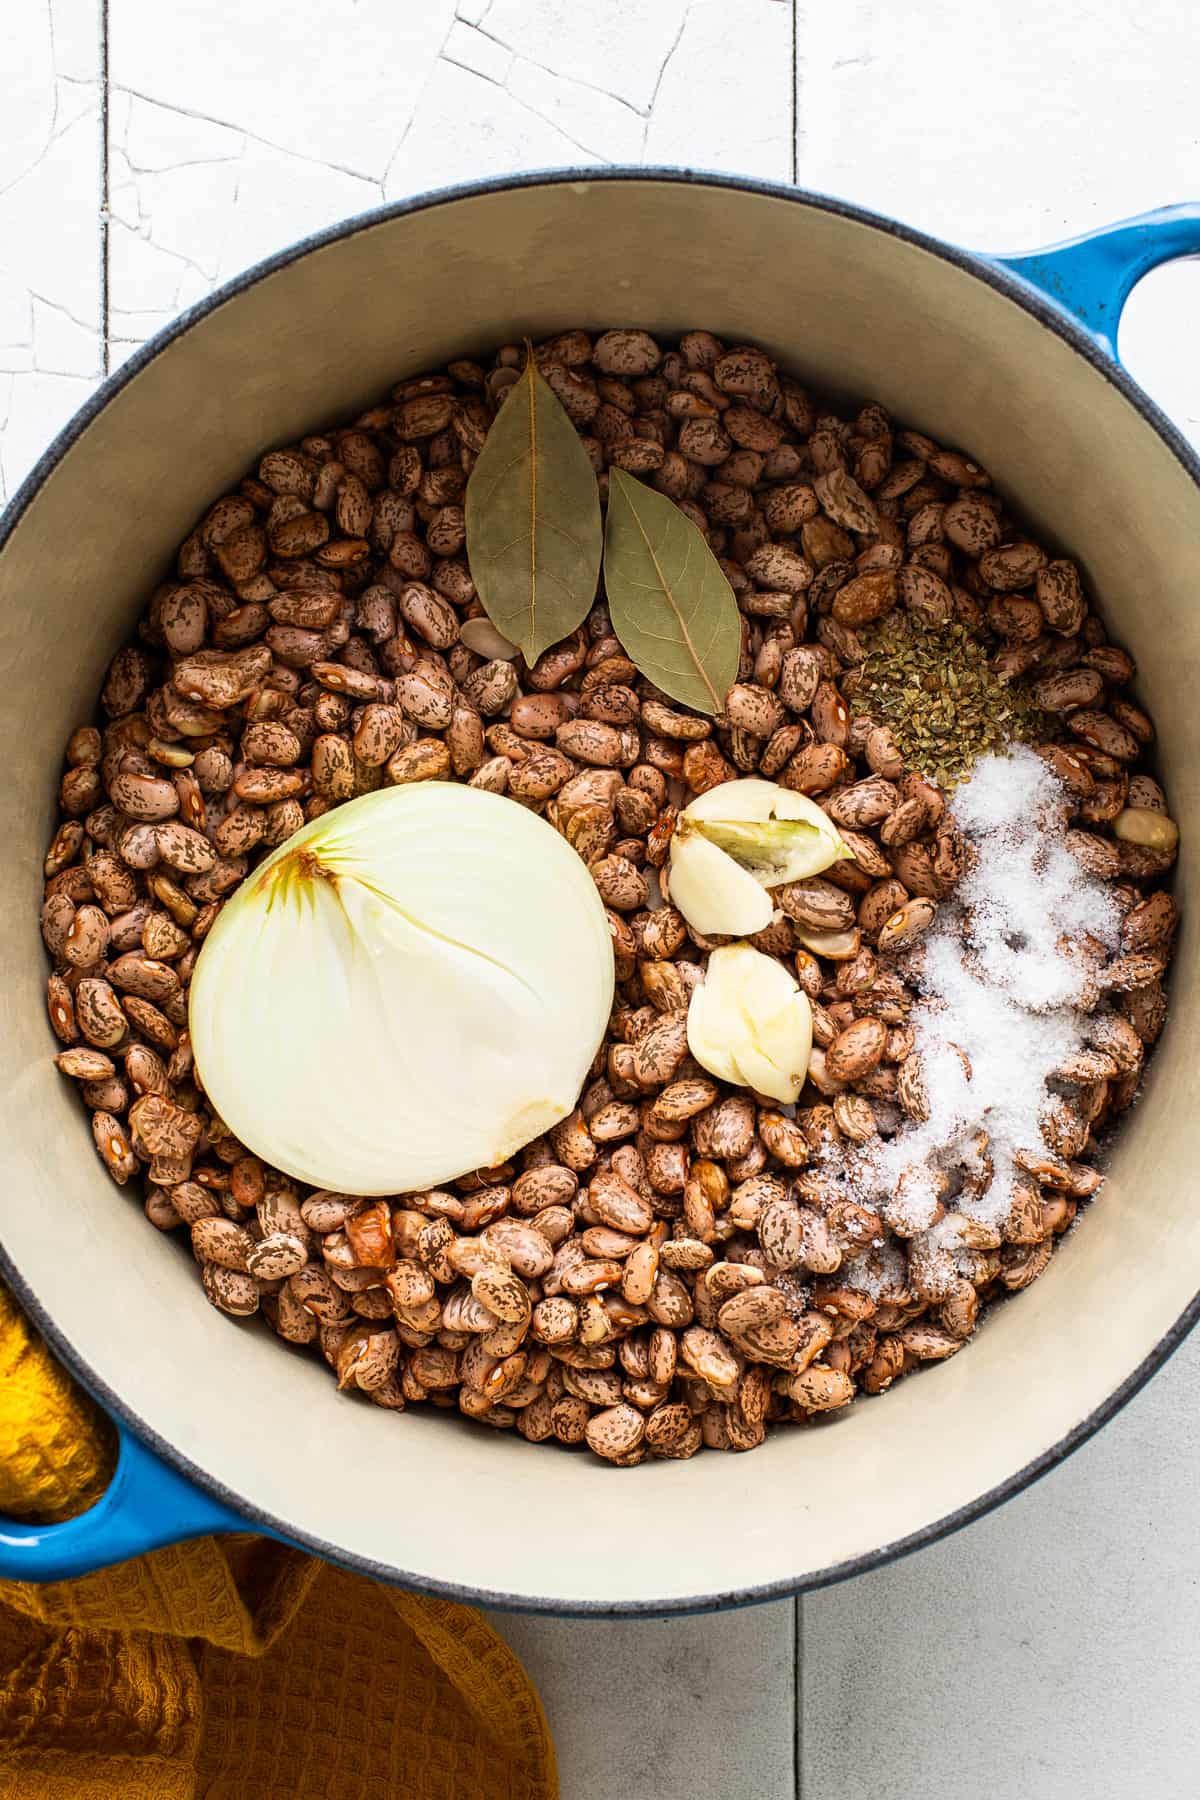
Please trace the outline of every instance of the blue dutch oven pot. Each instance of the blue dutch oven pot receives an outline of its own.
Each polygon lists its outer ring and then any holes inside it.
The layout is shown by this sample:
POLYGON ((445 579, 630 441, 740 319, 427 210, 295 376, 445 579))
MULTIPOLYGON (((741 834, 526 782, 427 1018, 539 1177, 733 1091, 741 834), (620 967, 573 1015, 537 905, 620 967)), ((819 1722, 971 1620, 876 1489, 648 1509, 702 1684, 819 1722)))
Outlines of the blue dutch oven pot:
POLYGON ((37 1581, 65 1579, 201 1533, 263 1531, 382 1579, 454 1598, 546 1612, 658 1614, 777 1598, 880 1565, 979 1517, 1066 1457, 1134 1394, 1192 1327, 1200 1284, 1200 1227, 1191 1200, 1196 960, 1185 901, 1198 814, 1200 630, 1194 600, 1200 531, 1197 459, 1116 361, 1119 318, 1132 287, 1156 265, 1200 252, 1200 204, 1168 207, 1030 255, 995 259, 962 251, 850 206, 793 190, 672 169, 541 174, 436 193, 357 218, 259 265, 186 314, 107 381, 53 444, 0 521, 0 643, 15 740, 2 799, 9 891, 0 910, 4 972, 2 1263, 6 1278, 60 1356, 117 1423, 121 1453, 110 1489, 85 1515, 51 1527, 0 1521, 0 1576, 37 1581), (325 1368, 204 1305, 186 1249, 152 1231, 96 1164, 86 1125, 50 1063, 35 901, 62 740, 90 711, 99 675, 197 515, 268 447, 355 411, 401 376, 522 335, 622 322, 669 333, 698 325, 764 345, 814 386, 869 400, 980 459, 1030 521, 1080 559, 1115 638, 1133 649, 1159 725, 1162 762, 1183 836, 1184 931, 1174 976, 1173 1019, 1115 1154, 1108 1186, 1040 1282, 988 1319, 967 1353, 816 1431, 777 1434, 750 1462, 715 1455, 623 1472, 483 1431, 449 1415, 399 1417, 337 1397, 325 1368))

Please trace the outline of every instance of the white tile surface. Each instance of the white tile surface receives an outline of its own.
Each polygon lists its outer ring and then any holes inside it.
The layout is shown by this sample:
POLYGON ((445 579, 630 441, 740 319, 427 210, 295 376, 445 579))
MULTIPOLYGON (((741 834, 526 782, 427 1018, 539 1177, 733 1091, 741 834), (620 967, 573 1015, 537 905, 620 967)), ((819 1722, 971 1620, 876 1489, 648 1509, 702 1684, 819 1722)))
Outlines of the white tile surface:
POLYGON ((960 242, 996 251, 1047 242, 1171 200, 1191 197, 1200 187, 1200 149, 1191 81, 1184 76, 1200 52, 1200 12, 1185 0, 1131 7, 1126 0, 1059 0, 1057 4, 991 0, 922 0, 918 10, 881 0, 800 0, 798 176, 801 184, 843 195, 960 242))
POLYGON ((440 53, 445 60, 479 74, 499 86, 504 86, 514 61, 514 52, 461 17, 457 17, 452 25, 440 53))
POLYGON ((1194 1702, 1200 1673, 1200 1445, 1195 1406, 1200 1344, 1193 1338, 1115 1422, 1034 1489, 945 1543, 885 1570, 805 1600, 802 1792, 807 1800, 977 1800, 1126 1800, 1132 1794, 1191 1800, 1200 1788, 1200 1716, 1194 1702))
POLYGON ((794 1602, 784 1602, 730 1614, 657 1621, 551 1621, 499 1613, 488 1615, 522 1658, 538 1686, 556 1743, 563 1800, 795 1800, 793 1728, 794 1602))
POLYGON ((179 310, 243 268, 316 229, 377 204, 383 196, 377 181, 293 153, 237 127, 185 113, 115 85, 111 90, 110 173, 113 193, 109 264, 110 301, 114 335, 136 341, 149 335, 179 310))
MULTIPOLYGON (((1190 75, 1200 57, 1200 10, 1185 0, 1130 7, 1125 0, 1061 0, 1054 5, 989 0, 965 9, 957 0, 923 0, 918 13, 885 0, 797 0, 797 180, 804 186, 848 198, 970 247, 1000 252, 1034 248, 1155 207, 1200 195, 1200 142, 1190 75)), ((1200 293, 1200 267, 1180 264, 1147 280, 1129 305, 1121 342, 1129 368, 1200 444, 1200 369, 1189 350, 1200 293)))
POLYGON ((0 101, 0 406, 4 419, 0 444, 0 505, 12 494, 51 436, 85 398, 102 369, 101 308, 100 0, 6 0, 0 101))
POLYGON ((563 133, 589 157, 609 162, 640 162, 649 120, 622 100, 598 89, 554 72, 538 63, 515 57, 506 85, 509 92, 519 103, 563 133))
POLYGON ((290 0, 254 0, 253 5, 230 5, 227 0, 109 0, 110 70, 113 82, 181 113, 228 124, 308 161, 338 167, 378 182, 454 17, 453 0, 324 0, 316 13, 290 0))
POLYGON ((569 132, 489 79, 453 63, 440 59, 430 74, 412 122, 389 167, 383 190, 389 201, 431 187, 478 178, 516 168, 534 168, 566 164, 590 164, 602 159, 569 132))
MULTIPOLYGON (((359 210, 449 181, 557 163, 674 162, 791 180, 844 195, 975 247, 1024 249, 1165 201, 1200 194, 1200 142, 1193 94, 1200 16, 1189 0, 1054 0, 922 0, 919 9, 884 0, 592 0, 326 0, 310 17, 291 0, 107 0, 108 66, 100 70, 102 0, 3 0, 4 54, 0 85, 0 503, 109 366, 249 262, 359 210), (110 181, 102 193, 101 105, 106 84, 110 181), (107 286, 100 251, 107 207, 107 286)), ((1064 1800, 1079 1790, 1098 1800, 1144 1790, 1175 1800, 1200 1791, 1200 1730, 1195 1723, 1200 1545, 1191 1501, 1200 1480, 1200 1437, 1191 1406, 1200 1350, 1190 1347, 1119 1422, 1062 1471, 988 1521, 914 1561, 806 1602, 803 1765, 806 1800, 1064 1800)), ((565 1800, 794 1800, 793 1607, 780 1605, 717 1619, 623 1624, 497 1619, 538 1680, 557 1736, 565 1800)), ((1121 346, 1132 370, 1200 442, 1200 360, 1190 354, 1200 296, 1200 263, 1162 270, 1139 288, 1127 311, 1121 346)))
POLYGON ((646 132, 645 161, 652 163, 679 163, 752 175, 785 182, 792 178, 792 95, 790 84, 779 77, 792 61, 793 7, 778 0, 759 0, 732 10, 726 0, 692 0, 673 49, 662 70, 646 132), (731 12, 736 15, 736 28, 731 30, 731 12))
MULTIPOLYGON (((620 4, 580 6, 577 0, 491 0, 480 21, 484 31, 516 52, 560 74, 611 95, 645 114, 651 109, 663 71, 680 38, 688 9, 687 0, 621 0, 620 4)), ((749 3, 737 10, 751 11, 749 3)))

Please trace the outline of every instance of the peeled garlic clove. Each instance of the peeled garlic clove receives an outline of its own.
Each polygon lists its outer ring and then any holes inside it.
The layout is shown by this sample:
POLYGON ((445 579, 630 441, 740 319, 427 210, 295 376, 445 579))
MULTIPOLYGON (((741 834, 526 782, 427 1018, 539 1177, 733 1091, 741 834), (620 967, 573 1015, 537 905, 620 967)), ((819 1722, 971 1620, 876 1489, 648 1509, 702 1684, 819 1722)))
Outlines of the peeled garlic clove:
POLYGON ((696 798, 681 815, 750 870, 763 886, 776 886, 821 872, 833 863, 852 856, 831 820, 812 799, 761 778, 755 777, 719 784, 696 798))
POLYGON ((697 1062, 721 1079, 751 1088, 783 1103, 795 1102, 803 1086, 812 1047, 812 1016, 809 1001, 783 964, 744 943, 719 948, 710 954, 703 982, 692 994, 687 1023, 689 1049, 697 1062))
POLYGON ((695 930, 703 934, 749 935, 768 924, 772 911, 752 906, 744 882, 736 879, 733 870, 764 890, 813 875, 851 855, 831 821, 812 800, 758 777, 719 784, 697 797, 679 816, 670 847, 670 884, 672 900, 695 930), (714 857, 699 851, 700 844, 724 857, 725 869, 714 857), (676 879, 680 864, 687 866, 682 889, 676 879))
POLYGON ((732 1085, 745 1085, 728 1043, 721 1035, 727 1031, 727 1022, 721 1006, 716 985, 705 982, 694 990, 689 1004, 686 1026, 689 1049, 694 1058, 710 1073, 732 1085))
POLYGON ((199 1075, 216 1112, 246 1146, 286 1173, 317 1187, 353 1194, 389 1194, 429 1188, 471 1169, 496 1165, 571 1111, 607 1025, 614 983, 611 943, 603 905, 585 864, 546 822, 511 800, 460 784, 430 781, 377 791, 329 812, 300 830, 254 871, 222 911, 202 947, 190 987, 190 1030, 199 1075))
POLYGON ((697 833, 679 833, 679 821, 671 845, 669 883, 671 902, 700 934, 751 935, 769 925, 774 907, 764 888, 730 856, 697 833))
MULTIPOLYGON (((739 1047, 735 1062, 738 1084, 784 1103, 795 1102, 803 1085, 803 1076, 796 1080, 787 1062, 782 1066, 756 1044, 744 1043, 739 1047)), ((811 1046, 804 1044, 804 1022, 798 1019, 793 1022, 780 1022, 778 1028, 781 1040, 803 1046, 805 1071, 811 1046)))
POLYGON ((760 777, 747 777, 717 784, 707 789, 688 805, 684 815, 696 819, 738 819, 756 821, 776 816, 805 818, 809 815, 802 809, 797 812, 784 812, 777 808, 777 802, 805 801, 807 806, 814 805, 811 801, 760 777))
POLYGON ((694 821, 686 818, 680 823, 685 836, 695 832, 730 856, 763 887, 770 887, 802 877, 829 866, 828 843, 809 822, 794 820, 769 820, 758 822, 731 820, 694 821))

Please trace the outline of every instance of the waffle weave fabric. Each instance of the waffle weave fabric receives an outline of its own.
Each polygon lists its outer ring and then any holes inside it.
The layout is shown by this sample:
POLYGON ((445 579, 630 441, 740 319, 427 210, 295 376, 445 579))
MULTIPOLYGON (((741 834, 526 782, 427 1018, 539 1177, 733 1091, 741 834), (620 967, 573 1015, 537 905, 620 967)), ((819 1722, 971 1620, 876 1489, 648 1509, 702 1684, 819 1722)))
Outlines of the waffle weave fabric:
MULTIPOLYGON (((554 1800, 558 1793, 553 1747, 538 1697, 515 1656, 475 1611, 373 1583, 265 1539, 231 1536, 194 1540, 67 1583, 0 1583, 0 1800, 325 1800, 554 1800)), ((54 1360, 8 1293, 0 1288, 0 1514, 50 1522, 78 1512, 101 1494, 115 1460, 111 1428, 54 1360)))

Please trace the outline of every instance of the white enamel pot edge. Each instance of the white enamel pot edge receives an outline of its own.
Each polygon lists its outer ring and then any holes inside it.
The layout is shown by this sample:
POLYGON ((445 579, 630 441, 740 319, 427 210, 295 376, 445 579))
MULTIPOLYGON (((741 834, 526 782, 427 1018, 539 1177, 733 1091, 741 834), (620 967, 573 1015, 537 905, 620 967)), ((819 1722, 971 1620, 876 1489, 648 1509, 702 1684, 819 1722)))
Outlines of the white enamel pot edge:
MULTIPOLYGON (((1170 1123, 1195 1095, 1179 1062, 1185 1019, 1166 1037, 1144 1104, 1115 1160, 1109 1213, 1099 1207, 1034 1290, 999 1311, 967 1353, 819 1431, 784 1434, 750 1459, 712 1457, 625 1472, 512 1442, 445 1419, 395 1418, 336 1399, 326 1374, 202 1307, 191 1270, 106 1183, 51 1069, 39 1017, 30 1033, 29 968, 42 977, 29 882, 16 871, 5 930, 7 1174, 36 1205, 35 1222, 9 1198, 0 1215, 6 1276, 67 1362, 130 1430, 110 1495, 81 1522, 41 1532, 0 1529, 0 1570, 48 1580, 198 1532, 258 1526, 381 1578, 445 1596, 546 1612, 663 1613, 760 1600, 821 1585, 906 1552, 980 1515, 1059 1461, 1122 1405, 1179 1342, 1196 1318, 1200 1247, 1177 1192, 1187 1170, 1170 1123), (1145 1291, 1122 1303, 1103 1221, 1122 1208, 1118 1231, 1145 1291), (1134 1186, 1174 1170, 1177 1212, 1138 1215, 1134 1186), (1064 1361, 1068 1316, 1085 1347, 1074 1365, 1064 1361), (39 1236, 75 1226, 76 1242, 49 1249, 39 1236), (1114 1341, 1086 1342, 1098 1306, 1114 1341)), ((421 316, 362 325, 358 399, 468 343, 633 317, 666 330, 699 323, 767 343, 799 367, 965 444, 1039 522, 1083 556, 1118 636, 1132 640, 1164 729, 1165 760, 1187 836, 1189 726, 1181 700, 1163 707, 1170 669, 1127 595, 1131 565, 1096 521, 1122 495, 1131 539, 1156 544, 1143 577, 1162 624, 1183 629, 1183 551, 1200 529, 1197 464, 1179 438, 1084 328, 995 266, 843 205, 798 192, 681 171, 580 171, 487 184, 389 207, 274 258, 195 309, 126 365, 64 432, 0 523, 0 594, 6 667, 30 669, 29 640, 49 654, 99 588, 112 605, 41 705, 50 719, 26 754, 24 792, 6 820, 13 865, 41 852, 55 749, 134 615, 175 531, 145 547, 146 431, 164 448, 162 493, 193 514, 261 448, 345 410, 345 349, 322 406, 297 396, 301 416, 276 421, 266 399, 296 358, 345 328, 347 298, 399 271, 447 265, 440 282, 518 272, 518 293, 500 292, 482 324, 427 275, 421 316), (705 241, 745 270, 769 241, 771 257, 750 300, 692 256, 705 241), (1092 502, 1042 492, 1050 469, 1078 476, 1090 445, 1092 502), (207 403, 205 378, 249 399, 245 428, 207 403), (594 255, 601 242, 646 276, 601 278, 594 255), (90 527, 87 559, 62 548, 72 518, 90 527), (307 334, 288 309, 308 296, 316 322, 307 334), (1048 391, 1056 395, 1056 417, 1021 415, 1048 391), (260 335, 274 292, 276 354, 260 335), (35 588, 54 617, 39 623, 28 597, 35 588), (945 335, 960 333, 947 380, 945 335), (169 449, 194 449, 181 473, 169 449)), ((1185 932, 1175 1010, 1192 1003, 1191 942, 1185 932)), ((1131 250, 1111 273, 1114 292, 1135 261, 1131 250)), ((1177 649, 1197 667, 1195 631, 1177 649)))

